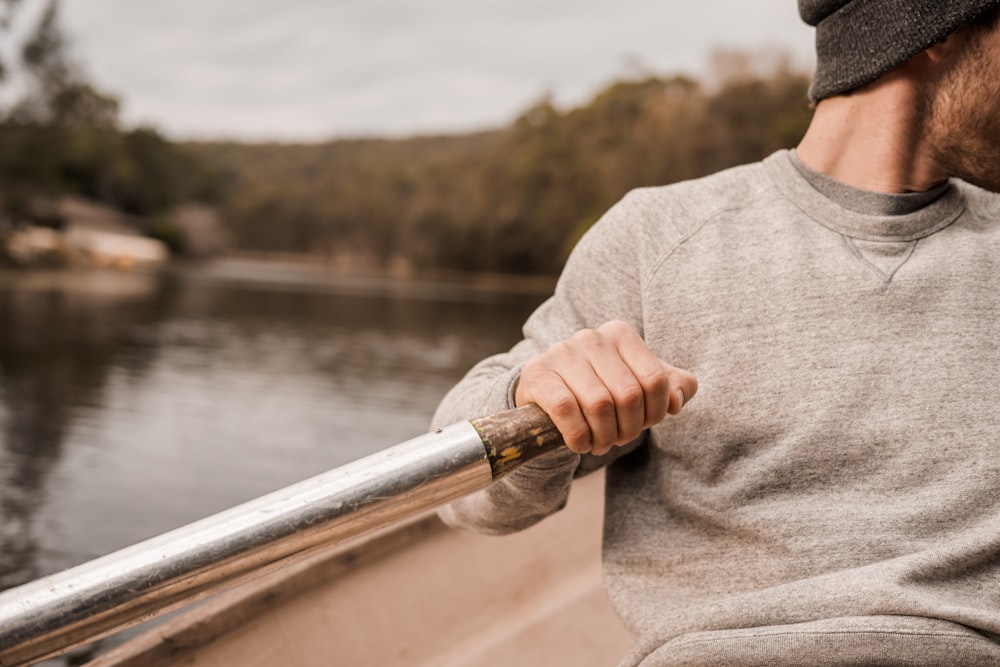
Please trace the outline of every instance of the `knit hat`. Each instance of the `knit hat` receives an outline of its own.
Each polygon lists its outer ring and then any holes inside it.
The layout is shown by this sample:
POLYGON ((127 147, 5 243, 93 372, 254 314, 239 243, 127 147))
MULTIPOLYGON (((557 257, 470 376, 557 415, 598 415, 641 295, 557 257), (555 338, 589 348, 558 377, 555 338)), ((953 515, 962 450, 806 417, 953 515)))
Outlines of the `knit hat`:
POLYGON ((800 17, 808 24, 816 27, 817 67, 809 95, 812 101, 847 92, 875 80, 885 73, 943 39, 961 26, 1000 4, 1000 0, 798 0, 800 17))

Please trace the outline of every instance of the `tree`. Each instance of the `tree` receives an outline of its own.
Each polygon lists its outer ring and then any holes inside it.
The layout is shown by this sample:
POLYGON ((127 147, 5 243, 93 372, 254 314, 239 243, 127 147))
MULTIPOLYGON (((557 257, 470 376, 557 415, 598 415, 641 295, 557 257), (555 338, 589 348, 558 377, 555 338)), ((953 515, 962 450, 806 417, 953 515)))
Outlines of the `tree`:
MULTIPOLYGON (((0 69, 0 85, 16 82, 23 92, 0 117, 0 212, 15 220, 31 218, 32 201, 67 194, 82 195, 136 215, 158 214, 186 199, 208 199, 219 195, 220 180, 201 167, 194 158, 151 128, 121 129, 118 99, 91 84, 71 57, 68 40, 59 25, 59 0, 49 0, 37 23, 20 45, 19 54, 0 69)), ((1 0, 0 35, 10 36, 21 0, 1 0)))
MULTIPOLYGON (((9 35, 19 0, 0 0, 0 36, 9 35)), ((0 57, 0 84, 2 84, 8 76, 9 72, 9 67, 0 57)))
MULTIPOLYGON (((14 101, 8 113, 10 122, 111 127, 117 124, 118 102, 114 97, 98 90, 86 81, 84 77, 70 57, 68 41, 58 22, 59 0, 49 0, 39 22, 21 46, 18 60, 14 63, 0 63, 0 84, 11 80, 15 71, 22 78, 25 90, 21 98, 14 101)), ((5 3, 0 29, 9 34, 21 0, 1 0, 5 3)))
POLYGON ((664 184, 698 176, 763 157, 779 148, 793 146, 803 134, 811 115, 807 102, 808 76, 785 67, 757 67, 744 56, 730 55, 730 74, 713 87, 683 76, 647 77, 613 83, 587 104, 564 112, 543 98, 507 127, 469 135, 382 140, 333 141, 318 146, 205 144, 192 147, 232 178, 233 198, 220 202, 237 246, 249 249, 367 257, 386 266, 399 259, 416 268, 557 274, 577 238, 631 188, 664 184))

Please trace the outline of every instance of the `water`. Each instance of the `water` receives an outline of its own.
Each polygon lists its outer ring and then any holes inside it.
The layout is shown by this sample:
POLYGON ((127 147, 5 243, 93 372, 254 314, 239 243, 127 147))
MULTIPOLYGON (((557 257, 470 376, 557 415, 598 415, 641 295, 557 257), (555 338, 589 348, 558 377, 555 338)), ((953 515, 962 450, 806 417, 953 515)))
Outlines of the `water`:
POLYGON ((461 285, 332 278, 321 272, 230 262, 155 274, 65 273, 0 274, 0 588, 8 587, 116 550, 425 432, 436 403, 474 362, 517 341, 521 323, 551 287, 515 292, 461 285))

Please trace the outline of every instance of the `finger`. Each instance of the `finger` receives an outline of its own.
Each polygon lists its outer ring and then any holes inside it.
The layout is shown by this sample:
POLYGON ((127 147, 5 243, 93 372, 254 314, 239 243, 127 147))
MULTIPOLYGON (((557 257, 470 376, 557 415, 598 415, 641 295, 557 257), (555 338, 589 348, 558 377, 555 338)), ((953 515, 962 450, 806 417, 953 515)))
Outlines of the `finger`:
POLYGON ((695 395, 698 389, 698 382, 695 376, 688 371, 664 364, 667 373, 669 385, 669 403, 668 414, 677 415, 681 410, 695 395))
POLYGON ((608 387, 586 358, 574 357, 572 363, 566 365, 560 369, 560 374, 575 397, 578 406, 589 428, 590 434, 590 448, 592 453, 604 453, 616 442, 619 430, 614 397, 608 387))
POLYGON ((532 403, 536 404, 549 416, 560 433, 567 448, 579 454, 591 452, 591 433, 589 425, 585 419, 575 396, 558 373, 549 369, 533 369, 529 363, 522 371, 515 394, 515 405, 518 407, 532 403))
POLYGON ((570 386, 576 393, 592 431, 592 453, 601 455, 616 444, 620 444, 638 435, 642 428, 643 406, 642 390, 628 367, 622 360, 613 342, 603 330, 582 330, 567 341, 567 347, 580 362, 586 363, 590 372, 581 367, 579 375, 567 379, 570 386))
POLYGON ((572 353, 574 363, 564 369, 566 382, 576 396, 591 431, 592 454, 605 454, 613 446, 623 441, 623 431, 634 430, 635 412, 638 405, 639 422, 642 414, 642 391, 619 355, 613 342, 607 339, 600 331, 586 330, 579 332, 567 341, 567 349, 572 353))
MULTIPOLYGON (((630 368, 622 359, 617 350, 610 347, 606 353, 592 357, 590 361, 592 368, 609 395, 614 413, 614 433, 608 432, 607 447, 627 442, 638 436, 643 428, 645 412, 645 399, 643 389, 630 368)), ((595 454, 605 453, 597 450, 596 443, 602 438, 597 437, 595 441, 595 454)), ((612 426, 609 418, 608 427, 612 426)))
POLYGON ((567 447, 578 454, 589 453, 593 447, 591 426, 584 414, 578 396, 581 392, 572 388, 576 382, 591 386, 597 382, 589 365, 578 357, 570 345, 565 342, 554 345, 545 353, 528 362, 522 370, 515 394, 515 405, 535 403, 547 413, 562 436, 567 447))
POLYGON ((640 429, 648 428, 658 423, 666 416, 669 406, 669 384, 668 367, 649 348, 641 337, 633 330, 631 335, 625 336, 619 341, 618 350, 623 361, 628 367, 632 376, 639 386, 643 397, 643 411, 640 429))
POLYGON ((592 438, 590 426, 583 414, 576 397, 562 381, 559 387, 546 391, 538 403, 539 407, 550 416, 554 424, 560 433, 567 448, 578 454, 586 454, 592 452, 592 438))

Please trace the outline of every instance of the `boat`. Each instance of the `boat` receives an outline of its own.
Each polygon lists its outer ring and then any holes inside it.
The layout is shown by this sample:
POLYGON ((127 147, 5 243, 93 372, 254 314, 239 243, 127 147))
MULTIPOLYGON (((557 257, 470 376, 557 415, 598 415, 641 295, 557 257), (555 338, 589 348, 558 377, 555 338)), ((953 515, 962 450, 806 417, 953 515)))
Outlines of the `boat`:
POLYGON ((600 560, 603 472, 576 481, 567 508, 526 531, 501 537, 478 535, 444 526, 435 516, 427 516, 352 548, 327 550, 301 565, 272 574, 224 594, 154 628, 86 664, 90 667, 160 667, 285 666, 428 667, 571 666, 617 664, 633 639, 611 609, 601 585, 600 560))
MULTIPOLYGON (((239 548, 251 555, 253 578, 248 581, 224 554, 211 565, 192 566, 190 553, 184 556, 186 572, 133 597, 119 592, 143 587, 135 583, 113 581, 123 563, 163 558, 179 542, 199 542, 204 529, 194 529, 112 555, 0 595, 0 638, 27 647, 20 653, 0 645, 0 666, 31 664, 30 659, 54 655, 45 642, 78 647, 92 630, 98 634, 123 623, 100 620, 127 607, 130 621, 151 614, 152 605, 167 610, 175 608, 181 587, 186 601, 215 586, 202 586, 202 578, 242 582, 85 663, 91 667, 219 667, 227 665, 306 667, 311 665, 483 667, 497 665, 601 665, 617 663, 633 639, 613 612, 601 586, 600 552, 604 476, 599 471, 575 482, 566 508, 523 532, 501 537, 479 535, 446 527, 432 511, 442 501, 484 486, 530 457, 562 443, 550 422, 538 428, 540 410, 527 423, 518 425, 491 417, 458 425, 465 430, 436 432, 376 455, 381 481, 401 488, 387 510, 374 503, 377 520, 366 518, 368 502, 354 505, 344 519, 316 521, 322 544, 315 545, 309 531, 295 530, 294 561, 281 554, 270 560, 255 549, 239 548), (487 480, 483 480, 478 463, 449 463, 464 472, 428 475, 426 465, 412 458, 414 452, 440 466, 442 460, 459 461, 454 440, 471 440, 486 452, 487 480), (399 473, 424 467, 414 478, 426 480, 410 485, 399 473), (86 580, 102 572, 111 572, 88 593, 86 580), (56 605, 49 598, 65 589, 74 595, 56 605), (428 446, 428 438, 448 441, 440 452, 428 446), (18 623, 24 628, 4 635, 4 626, 18 623), (344 526, 346 538, 329 538, 344 526), (427 494, 428 502, 414 500, 414 493, 427 494), (106 599, 122 598, 105 609, 106 599)), ((275 500, 295 505, 301 518, 306 495, 334 483, 322 476, 219 515, 220 521, 205 520, 216 529, 277 506, 275 500)), ((352 485, 372 468, 372 461, 346 465, 352 485)), ((314 501, 312 505, 343 505, 344 493, 337 491, 337 502, 314 501)), ((197 553, 216 550, 215 542, 204 542, 197 553)), ((268 553, 287 538, 269 538, 268 553)), ((231 533, 221 544, 237 544, 231 533)))

